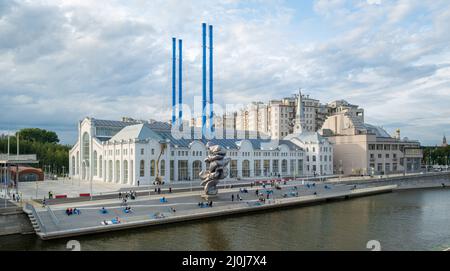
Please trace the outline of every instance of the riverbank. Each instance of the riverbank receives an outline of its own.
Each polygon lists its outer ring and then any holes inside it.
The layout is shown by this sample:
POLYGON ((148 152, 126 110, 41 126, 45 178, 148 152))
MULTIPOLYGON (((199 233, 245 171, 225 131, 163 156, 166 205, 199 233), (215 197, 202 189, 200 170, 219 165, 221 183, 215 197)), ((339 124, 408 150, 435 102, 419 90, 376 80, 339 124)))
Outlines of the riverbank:
POLYGON ((395 185, 398 187, 394 190, 418 189, 435 188, 450 187, 450 172, 431 172, 429 173, 412 174, 404 176, 403 175, 385 176, 363 177, 360 178, 356 177, 343 179, 335 178, 327 180, 326 183, 335 184, 362 185, 378 186, 389 185, 395 185))
MULTIPOLYGON (((331 179, 324 182, 333 185, 347 185, 351 186, 355 185, 367 187, 372 187, 392 185, 396 186, 393 190, 419 189, 430 188, 441 188, 443 183, 446 187, 450 187, 450 172, 435 172, 433 173, 410 175, 403 176, 399 175, 380 178, 359 178, 331 179)), ((0 213, 0 235, 16 234, 17 233, 24 234, 33 233, 33 228, 26 214, 16 207, 14 212, 6 212, 0 213)), ((73 198, 63 199, 53 202, 52 208, 66 206, 87 206, 91 205, 108 204, 108 200, 117 200, 117 192, 110 195, 98 198, 94 201, 90 201, 85 198, 73 198)), ((159 197, 165 196, 170 198, 174 194, 186 195, 190 193, 196 194, 201 190, 196 187, 191 192, 189 187, 181 187, 178 192, 175 188, 172 194, 168 194, 166 189, 163 189, 163 195, 152 193, 151 197, 155 200, 159 197)), ((242 182, 238 184, 233 184, 236 190, 231 190, 224 185, 221 189, 221 193, 229 194, 229 191, 238 191, 237 187, 250 186, 242 182)), ((145 197, 149 197, 149 191, 141 190, 138 194, 140 198, 145 197)), ((289 180, 288 184, 293 182, 289 180)))
MULTIPOLYGON (((287 197, 282 196, 282 191, 271 190, 272 198, 263 202, 254 199, 249 195, 241 195, 247 199, 241 201, 233 202, 229 200, 229 195, 234 194, 236 190, 224 192, 214 200, 214 206, 210 208, 198 208, 196 202, 201 194, 186 196, 179 194, 167 199, 174 204, 155 204, 155 202, 141 202, 130 205, 135 210, 133 215, 125 215, 119 210, 115 210, 113 206, 107 206, 110 215, 100 214, 98 205, 77 207, 83 213, 78 217, 70 217, 65 215, 63 210, 38 210, 28 209, 27 212, 34 217, 39 229, 37 233, 40 238, 44 240, 112 231, 166 224, 222 216, 226 216, 272 209, 315 204, 331 200, 345 199, 389 192, 393 190, 395 186, 372 187, 355 189, 349 186, 345 186, 330 188, 326 185, 321 187, 317 185, 315 189, 307 187, 303 192, 307 195, 287 197), (101 225, 101 221, 111 221, 116 217, 120 219, 121 223, 108 225, 101 225), (177 213, 167 212, 169 207, 177 207, 177 213), (150 214, 149 206, 153 207, 150 214), (326 191, 331 188, 334 191, 326 191), (144 207, 141 211, 138 207, 144 207)), ((292 187, 285 187, 285 192, 294 191, 292 187)))

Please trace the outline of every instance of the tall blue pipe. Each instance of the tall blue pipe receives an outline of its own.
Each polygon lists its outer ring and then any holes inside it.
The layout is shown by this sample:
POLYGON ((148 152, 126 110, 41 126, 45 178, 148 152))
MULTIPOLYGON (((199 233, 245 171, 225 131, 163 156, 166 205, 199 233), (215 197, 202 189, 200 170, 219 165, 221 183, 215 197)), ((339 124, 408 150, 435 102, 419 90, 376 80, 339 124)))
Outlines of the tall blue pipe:
POLYGON ((203 52, 202 57, 203 55, 202 70, 202 139, 206 133, 206 23, 202 23, 202 37, 203 45, 202 49, 203 52))
POLYGON ((209 24, 209 92, 210 112, 210 131, 212 135, 214 131, 213 112, 213 26, 209 24))
POLYGON ((179 124, 181 127, 182 123, 182 101, 182 41, 180 38, 179 43, 179 124))
POLYGON ((176 38, 172 38, 172 125, 174 125, 176 121, 176 38))

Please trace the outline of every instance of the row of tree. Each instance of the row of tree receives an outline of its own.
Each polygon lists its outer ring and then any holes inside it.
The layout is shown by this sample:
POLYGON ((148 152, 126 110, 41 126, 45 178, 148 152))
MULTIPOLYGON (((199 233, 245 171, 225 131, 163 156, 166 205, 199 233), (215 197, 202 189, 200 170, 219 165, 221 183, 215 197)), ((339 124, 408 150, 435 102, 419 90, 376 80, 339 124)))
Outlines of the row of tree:
POLYGON ((450 163, 450 146, 446 146, 448 147, 424 147, 423 150, 423 158, 424 164, 429 165, 449 165, 450 163))
MULTIPOLYGON (((59 144, 59 139, 56 133, 54 132, 36 128, 26 128, 17 132, 15 136, 10 136, 9 140, 10 142, 10 153, 15 155, 17 151, 16 147, 17 145, 17 134, 19 134, 19 141, 20 145, 19 148, 20 154, 36 154, 39 161, 38 167, 45 171, 50 171, 61 176, 63 172, 67 173, 69 165, 68 153, 71 147, 72 146, 59 144)), ((0 135, 0 153, 7 153, 8 145, 8 136, 4 135, 0 135)))

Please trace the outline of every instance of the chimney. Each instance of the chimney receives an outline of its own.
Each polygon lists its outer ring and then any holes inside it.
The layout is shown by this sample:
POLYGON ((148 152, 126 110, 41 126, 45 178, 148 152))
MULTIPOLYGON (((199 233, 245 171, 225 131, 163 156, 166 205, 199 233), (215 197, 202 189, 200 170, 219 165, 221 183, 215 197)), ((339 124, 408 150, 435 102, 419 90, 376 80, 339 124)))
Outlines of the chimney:
POLYGON ((214 115, 213 108, 213 26, 209 24, 209 81, 210 85, 209 88, 210 101, 209 99, 210 107, 210 123, 209 121, 211 135, 213 135, 214 129, 214 123, 213 119, 214 115))
POLYGON ((172 38, 172 125, 174 125, 176 121, 176 38, 172 38))
POLYGON ((183 125, 182 110, 182 41, 180 38, 179 43, 179 126, 181 126, 183 125))
POLYGON ((206 132, 206 23, 202 23, 202 55, 203 59, 202 64, 202 137, 203 139, 206 132))

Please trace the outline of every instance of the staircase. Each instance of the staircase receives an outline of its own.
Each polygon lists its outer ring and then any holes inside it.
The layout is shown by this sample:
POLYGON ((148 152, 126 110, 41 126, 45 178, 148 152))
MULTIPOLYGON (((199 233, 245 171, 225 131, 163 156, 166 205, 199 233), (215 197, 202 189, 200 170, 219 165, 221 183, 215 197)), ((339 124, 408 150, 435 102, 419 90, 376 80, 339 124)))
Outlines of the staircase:
POLYGON ((42 234, 42 223, 40 223, 38 214, 36 212, 34 208, 31 204, 27 203, 23 209, 23 210, 28 216, 30 220, 32 226, 36 234, 40 235, 41 232, 42 234))

